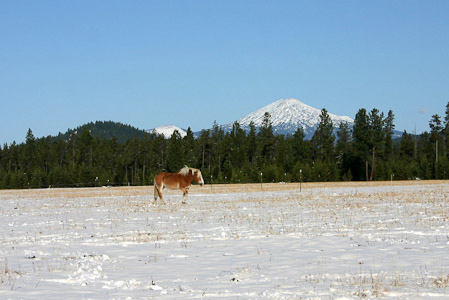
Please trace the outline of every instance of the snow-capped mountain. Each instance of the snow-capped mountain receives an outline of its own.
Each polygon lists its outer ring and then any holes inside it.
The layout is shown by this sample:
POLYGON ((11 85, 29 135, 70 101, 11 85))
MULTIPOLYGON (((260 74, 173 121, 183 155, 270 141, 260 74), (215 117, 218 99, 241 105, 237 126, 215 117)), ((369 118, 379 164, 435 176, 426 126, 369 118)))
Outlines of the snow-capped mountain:
MULTIPOLYGON (((265 112, 270 113, 274 133, 279 134, 293 134, 298 128, 302 128, 307 138, 310 138, 313 134, 320 121, 321 110, 308 105, 296 99, 281 99, 259 109, 237 120, 242 128, 248 130, 251 120, 257 128, 261 127, 265 112)), ((347 122, 350 127, 352 127, 354 120, 346 116, 340 116, 327 112, 332 120, 334 127, 338 127, 342 121, 347 122)), ((224 130, 232 130, 232 123, 223 126, 224 130)))
POLYGON ((185 137, 187 134, 188 133, 184 130, 174 125, 169 125, 165 126, 161 126, 147 131, 157 134, 164 135, 166 139, 167 138, 170 138, 175 130, 177 130, 181 136, 181 137, 185 137))

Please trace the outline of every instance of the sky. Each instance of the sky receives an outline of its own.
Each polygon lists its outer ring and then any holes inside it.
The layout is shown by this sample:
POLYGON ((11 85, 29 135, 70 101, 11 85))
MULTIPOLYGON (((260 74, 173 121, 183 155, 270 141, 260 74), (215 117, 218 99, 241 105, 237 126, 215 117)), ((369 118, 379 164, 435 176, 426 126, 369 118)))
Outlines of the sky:
POLYGON ((434 113, 444 117, 449 94, 449 1, 378 0, 374 1, 266 1, 262 0, 166 1, 74 1, 58 0, 48 1, 0 0, 0 145, 24 142, 27 131, 31 129, 35 137, 54 135, 93 121, 117 121, 145 130, 171 124, 196 131, 212 127, 212 123, 227 124, 279 99, 294 98, 319 109, 326 108, 329 112, 354 118, 360 108, 394 111, 396 130, 421 133, 429 130, 429 122, 434 113))

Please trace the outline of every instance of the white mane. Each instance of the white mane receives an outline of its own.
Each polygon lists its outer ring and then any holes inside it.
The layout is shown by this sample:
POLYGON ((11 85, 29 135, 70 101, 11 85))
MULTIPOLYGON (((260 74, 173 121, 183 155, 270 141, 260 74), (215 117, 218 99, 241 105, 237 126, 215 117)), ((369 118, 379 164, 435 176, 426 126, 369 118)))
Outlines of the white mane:
POLYGON ((192 176, 194 172, 199 171, 198 169, 187 167, 189 166, 184 166, 178 173, 181 175, 186 176, 188 175, 190 170, 192 171, 192 176))

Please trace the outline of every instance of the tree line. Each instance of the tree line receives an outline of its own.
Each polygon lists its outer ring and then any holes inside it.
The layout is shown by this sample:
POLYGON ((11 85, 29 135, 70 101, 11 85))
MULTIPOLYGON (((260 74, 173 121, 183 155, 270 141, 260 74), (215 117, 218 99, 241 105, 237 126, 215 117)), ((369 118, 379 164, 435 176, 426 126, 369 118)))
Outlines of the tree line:
POLYGON ((167 139, 161 135, 149 133, 120 142, 116 137, 108 138, 93 137, 92 130, 84 127, 81 132, 73 131, 64 138, 35 138, 30 128, 27 133, 25 143, 0 146, 0 189, 24 188, 117 185, 151 185, 155 175, 161 171, 176 172, 185 165, 201 169, 206 183, 292 182, 307 181, 352 181, 430 179, 446 179, 449 175, 449 102, 443 118, 435 113, 429 123, 430 131, 413 136, 405 131, 400 139, 393 139, 394 127, 394 114, 390 110, 386 115, 375 108, 369 111, 363 108, 357 112, 352 127, 342 121, 336 129, 326 109, 321 109, 320 122, 312 138, 307 141, 301 127, 292 135, 274 135, 270 114, 266 112, 260 129, 252 123, 246 132, 236 121, 231 131, 225 132, 215 121, 211 129, 202 131, 196 139, 191 129, 187 129, 187 134, 184 138, 176 131, 167 139))

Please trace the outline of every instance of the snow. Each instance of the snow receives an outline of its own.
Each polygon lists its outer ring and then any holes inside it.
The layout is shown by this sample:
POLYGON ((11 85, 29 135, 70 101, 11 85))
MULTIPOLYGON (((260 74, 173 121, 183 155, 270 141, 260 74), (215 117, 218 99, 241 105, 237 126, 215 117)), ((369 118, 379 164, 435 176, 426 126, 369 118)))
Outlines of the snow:
POLYGON ((302 184, 301 193, 298 184, 226 185, 192 186, 186 205, 181 205, 182 195, 176 191, 166 192, 167 205, 152 205, 152 187, 137 187, 0 191, 0 299, 56 299, 63 293, 66 299, 197 299, 201 298, 288 299, 420 298, 445 299, 449 298, 449 181, 408 181, 410 182, 302 184))
POLYGON ((182 138, 186 136, 187 134, 188 133, 184 130, 174 125, 169 125, 165 126, 161 126, 148 131, 151 132, 165 136, 165 138, 170 138, 176 129, 180 134, 180 135, 182 138))
MULTIPOLYGON (((237 120, 243 128, 247 128, 252 121, 258 129, 262 124, 265 112, 269 112, 274 130, 280 133, 288 132, 291 133, 295 132, 297 128, 302 128, 306 134, 312 133, 320 121, 321 110, 308 105, 296 99, 288 99, 281 99, 259 109, 237 120)), ((339 116, 328 112, 331 119, 334 124, 334 127, 338 127, 342 121, 346 122, 350 125, 354 124, 354 120, 346 116, 339 116)), ((223 128, 232 129, 232 124, 228 124, 223 128)))

